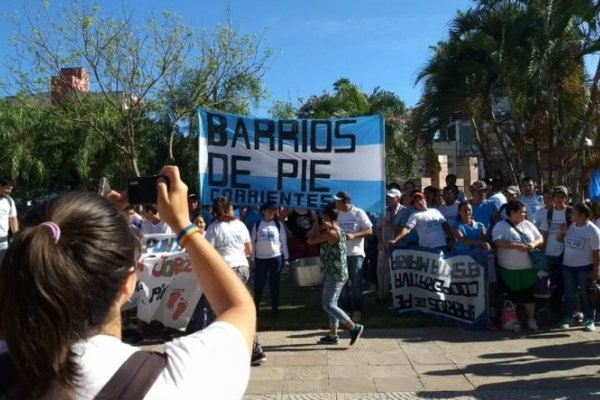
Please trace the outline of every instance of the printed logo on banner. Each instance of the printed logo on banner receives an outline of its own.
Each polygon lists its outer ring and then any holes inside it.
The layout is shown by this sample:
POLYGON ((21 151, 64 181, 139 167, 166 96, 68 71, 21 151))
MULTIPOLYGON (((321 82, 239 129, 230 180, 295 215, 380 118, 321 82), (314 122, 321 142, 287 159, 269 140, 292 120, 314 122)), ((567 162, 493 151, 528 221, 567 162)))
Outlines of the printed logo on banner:
POLYGON ((394 306, 395 312, 399 315, 406 313, 422 312, 466 327, 486 329, 487 321, 487 282, 485 268, 470 256, 464 255, 452 255, 446 256, 442 253, 429 251, 422 248, 417 250, 411 249, 394 250, 390 257, 390 267, 394 306))
POLYGON ((251 118, 199 109, 199 156, 200 190, 203 204, 208 204, 215 198, 222 195, 228 197, 236 205, 255 205, 270 201, 283 206, 320 208, 331 201, 331 196, 340 191, 350 191, 353 203, 367 211, 380 212, 384 207, 383 201, 385 186, 383 116, 376 116, 323 120, 279 120, 251 118))

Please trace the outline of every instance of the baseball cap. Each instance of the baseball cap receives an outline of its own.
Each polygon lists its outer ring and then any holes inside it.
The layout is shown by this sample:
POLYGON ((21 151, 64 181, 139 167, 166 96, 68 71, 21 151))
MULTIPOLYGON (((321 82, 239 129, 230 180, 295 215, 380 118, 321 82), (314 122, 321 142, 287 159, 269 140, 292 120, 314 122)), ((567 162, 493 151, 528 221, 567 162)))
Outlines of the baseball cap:
POLYGON ((520 194, 520 190, 518 186, 512 185, 511 185, 505 188, 504 192, 510 193, 508 194, 516 195, 520 194))
POLYGON ((487 184, 483 181, 479 180, 474 182, 473 183, 470 187, 471 190, 478 191, 484 191, 488 189, 487 184))
POLYGON ((391 197, 396 197, 400 198, 402 196, 401 192, 397 189, 394 189, 396 188, 388 190, 386 196, 391 197))
POLYGON ((569 194, 568 189, 564 186, 557 186, 552 189, 553 194, 559 194, 557 193, 563 194, 566 196, 570 195, 569 194))
POLYGON ((333 195, 333 200, 341 200, 349 202, 351 201, 351 198, 348 192, 343 191, 339 191, 334 197, 333 195))

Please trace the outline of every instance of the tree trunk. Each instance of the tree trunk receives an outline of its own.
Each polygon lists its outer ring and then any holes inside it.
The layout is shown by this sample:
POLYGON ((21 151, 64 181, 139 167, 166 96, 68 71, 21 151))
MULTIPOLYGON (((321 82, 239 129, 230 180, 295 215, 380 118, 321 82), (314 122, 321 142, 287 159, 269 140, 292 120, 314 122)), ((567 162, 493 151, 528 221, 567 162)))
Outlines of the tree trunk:
POLYGON ((484 144, 476 121, 474 117, 470 114, 470 121, 477 144, 484 163, 484 167, 489 165, 489 158, 484 144))

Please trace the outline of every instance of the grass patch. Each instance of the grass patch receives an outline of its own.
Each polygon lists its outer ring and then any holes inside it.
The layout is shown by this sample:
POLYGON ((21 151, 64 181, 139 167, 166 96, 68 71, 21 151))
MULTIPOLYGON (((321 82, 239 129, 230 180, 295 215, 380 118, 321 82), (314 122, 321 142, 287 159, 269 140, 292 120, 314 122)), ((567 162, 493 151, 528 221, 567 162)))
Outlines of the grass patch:
MULTIPOLYGON (((278 317, 274 318, 270 312, 270 296, 267 282, 261 303, 258 319, 258 327, 259 331, 328 329, 328 318, 321 306, 321 287, 296 287, 292 282, 285 268, 282 273, 280 290, 281 296, 278 317)), ((375 301, 377 297, 374 288, 369 288, 364 291, 362 322, 370 328, 411 328, 433 326, 439 326, 439 322, 424 316, 410 316, 396 317, 391 307, 391 302, 379 304, 375 301)))

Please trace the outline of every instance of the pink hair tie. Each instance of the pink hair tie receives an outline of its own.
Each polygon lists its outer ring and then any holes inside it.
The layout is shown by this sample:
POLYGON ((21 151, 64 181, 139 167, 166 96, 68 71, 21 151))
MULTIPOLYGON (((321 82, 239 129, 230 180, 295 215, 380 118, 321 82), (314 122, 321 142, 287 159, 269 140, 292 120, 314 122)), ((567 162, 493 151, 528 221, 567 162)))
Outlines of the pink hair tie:
POLYGON ((51 230, 52 234, 52 238, 54 239, 54 243, 57 244, 59 240, 61 235, 61 231, 59 227, 56 223, 49 221, 48 222, 44 222, 39 225, 41 226, 45 226, 49 228, 51 230))

